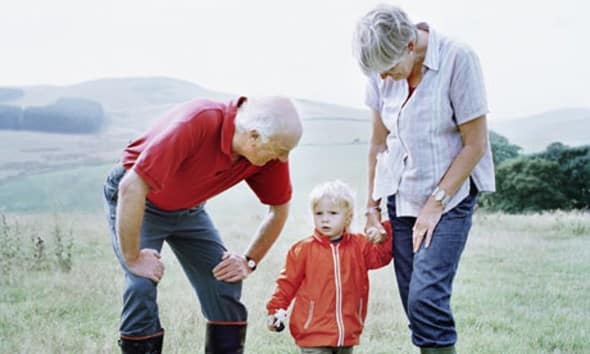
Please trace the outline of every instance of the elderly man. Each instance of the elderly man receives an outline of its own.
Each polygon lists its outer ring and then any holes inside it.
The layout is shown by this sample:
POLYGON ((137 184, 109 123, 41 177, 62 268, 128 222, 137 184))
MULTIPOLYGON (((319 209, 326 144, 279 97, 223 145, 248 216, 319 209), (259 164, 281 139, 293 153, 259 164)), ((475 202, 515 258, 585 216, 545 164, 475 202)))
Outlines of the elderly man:
POLYGON ((114 251, 125 273, 124 301, 121 319, 119 344, 123 353, 161 353, 164 331, 160 323, 156 299, 157 285, 165 272, 159 253, 165 240, 176 255, 198 296, 203 313, 207 319, 206 353, 243 353, 248 311, 240 301, 242 280, 252 272, 276 240, 285 223, 292 191, 288 163, 289 152, 296 146, 302 134, 302 122, 290 99, 280 97, 250 98, 241 97, 227 104, 203 100, 194 100, 177 107, 144 134, 125 148, 120 165, 113 169, 105 182, 104 193, 114 251), (268 213, 256 231, 248 248, 242 253, 228 251, 203 206, 206 200, 230 188, 242 180, 246 181, 262 203, 269 205, 268 213))

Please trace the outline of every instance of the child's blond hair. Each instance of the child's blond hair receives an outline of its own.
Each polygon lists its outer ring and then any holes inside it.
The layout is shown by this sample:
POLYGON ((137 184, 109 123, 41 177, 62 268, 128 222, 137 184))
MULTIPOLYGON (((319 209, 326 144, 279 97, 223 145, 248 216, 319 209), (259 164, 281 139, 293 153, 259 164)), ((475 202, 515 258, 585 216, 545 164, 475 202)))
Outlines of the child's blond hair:
POLYGON ((339 180, 325 182, 316 186, 310 194, 310 203, 312 211, 321 199, 327 199, 335 204, 339 204, 348 211, 352 217, 354 210, 354 204, 355 194, 351 188, 345 183, 339 180))

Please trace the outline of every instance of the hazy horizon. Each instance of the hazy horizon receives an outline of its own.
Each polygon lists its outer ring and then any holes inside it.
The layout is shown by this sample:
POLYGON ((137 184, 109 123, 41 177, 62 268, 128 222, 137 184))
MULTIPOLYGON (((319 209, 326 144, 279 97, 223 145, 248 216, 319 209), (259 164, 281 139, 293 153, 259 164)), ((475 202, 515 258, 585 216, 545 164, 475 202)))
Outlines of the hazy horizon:
MULTIPOLYGON (((98 3, 89 1, 57 0, 50 2, 23 0, 0 6, 0 37, 5 55, 0 70, 0 86, 67 85, 104 78, 163 76, 188 81, 213 91, 248 95, 283 94, 298 98, 359 108, 363 108, 365 80, 351 55, 351 38, 356 20, 380 1, 304 1, 285 3, 267 0, 237 1, 210 1, 172 0, 167 2, 131 0, 123 2, 108 0, 98 3)), ((590 92, 581 78, 590 77, 590 49, 582 43, 587 2, 566 0, 555 6, 548 2, 509 2, 505 0, 483 3, 456 0, 440 3, 435 0, 419 1, 402 0, 394 2, 403 7, 414 21, 427 21, 436 30, 470 44, 478 53, 483 67, 489 99, 491 120, 502 120, 523 117, 562 108, 590 108, 590 92)))

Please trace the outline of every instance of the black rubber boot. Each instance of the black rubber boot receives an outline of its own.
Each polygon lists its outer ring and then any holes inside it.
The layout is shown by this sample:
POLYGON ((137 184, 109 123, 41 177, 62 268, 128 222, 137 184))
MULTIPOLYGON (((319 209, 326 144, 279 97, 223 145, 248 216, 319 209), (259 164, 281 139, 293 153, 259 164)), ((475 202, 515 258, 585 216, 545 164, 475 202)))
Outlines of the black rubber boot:
POLYGON ((421 354, 456 354, 455 346, 453 345, 451 346, 446 347, 430 348, 420 348, 420 350, 421 354))
POLYGON ((244 346, 246 335, 247 324, 219 324, 207 323, 205 351, 206 354, 244 354, 244 346))
POLYGON ((164 332, 162 329, 162 333, 148 338, 137 339, 125 338, 121 337, 118 343, 120 347, 123 354, 161 354, 162 350, 164 332))

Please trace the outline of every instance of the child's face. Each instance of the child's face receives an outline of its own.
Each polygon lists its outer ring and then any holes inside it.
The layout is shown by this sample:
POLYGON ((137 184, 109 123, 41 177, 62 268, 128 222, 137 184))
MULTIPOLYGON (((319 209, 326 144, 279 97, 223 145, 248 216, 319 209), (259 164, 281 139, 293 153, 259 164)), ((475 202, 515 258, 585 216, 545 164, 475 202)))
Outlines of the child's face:
POLYGON ((314 227, 327 237, 334 238, 339 237, 349 225, 351 220, 351 212, 340 203, 335 203, 322 197, 313 208, 314 227))

